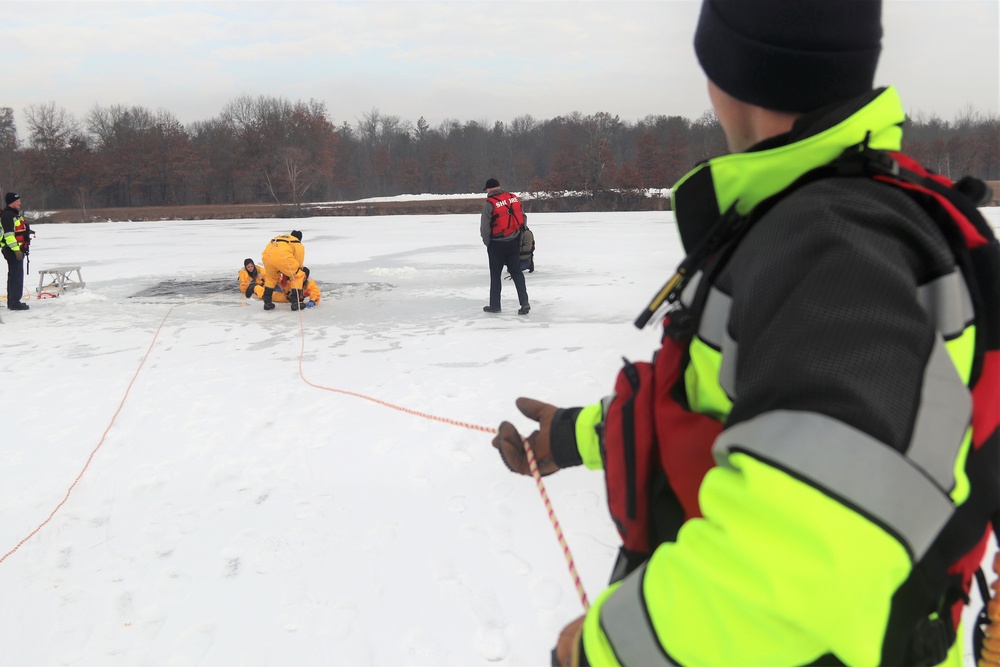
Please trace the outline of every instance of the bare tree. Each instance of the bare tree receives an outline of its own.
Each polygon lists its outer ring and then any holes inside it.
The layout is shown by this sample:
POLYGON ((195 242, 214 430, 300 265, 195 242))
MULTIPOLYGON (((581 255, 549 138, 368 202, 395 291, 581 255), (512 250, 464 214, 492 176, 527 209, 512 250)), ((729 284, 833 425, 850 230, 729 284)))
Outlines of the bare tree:
POLYGON ((75 118, 64 109, 53 102, 29 105, 25 111, 29 136, 26 156, 26 166, 36 184, 40 186, 40 191, 36 193, 42 206, 57 205, 66 198, 61 189, 63 173, 67 166, 71 143, 80 137, 79 125, 75 118))
POLYGON ((17 136, 13 107, 0 107, 0 184, 4 184, 0 190, 16 190, 20 187, 18 170, 19 154, 19 142, 17 136))
POLYGON ((692 146, 694 152, 692 163, 697 162, 728 153, 728 149, 724 133, 717 117, 714 111, 709 110, 705 112, 691 125, 691 129, 693 137, 692 146))
POLYGON ((582 119, 581 124, 586 140, 582 148, 579 166, 581 182, 592 198, 596 197, 600 192, 610 186, 616 170, 616 166, 612 153, 611 143, 620 131, 622 124, 618 117, 605 112, 600 112, 582 119))

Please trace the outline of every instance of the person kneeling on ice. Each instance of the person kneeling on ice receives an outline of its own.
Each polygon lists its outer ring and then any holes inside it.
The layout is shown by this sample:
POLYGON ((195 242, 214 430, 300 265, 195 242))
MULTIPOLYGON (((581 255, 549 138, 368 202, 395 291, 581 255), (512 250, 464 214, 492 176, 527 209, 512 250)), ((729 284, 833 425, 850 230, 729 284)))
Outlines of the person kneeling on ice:
MULTIPOLYGON (((272 301, 275 303, 289 303, 290 282, 287 277, 281 276, 277 284, 274 288, 272 295, 272 301)), ((252 294, 258 298, 263 299, 265 288, 262 284, 253 286, 252 294)))
POLYGON ((304 247, 301 242, 302 232, 294 229, 290 234, 277 236, 272 239, 261 253, 265 269, 265 278, 262 299, 264 303, 264 310, 270 310, 274 308, 273 299, 273 293, 282 275, 290 281, 288 299, 292 310, 298 310, 301 297, 302 282, 305 274, 301 270, 304 263, 304 247))
POLYGON ((310 271, 308 267, 303 267, 302 270, 305 276, 303 280, 304 285, 301 291, 302 297, 301 303, 302 307, 306 307, 310 308, 316 306, 322 298, 321 293, 315 281, 310 279, 310 271))
POLYGON ((262 266, 256 265, 252 258, 248 258, 244 260, 244 267, 239 272, 238 278, 241 293, 247 298, 251 298, 254 294, 254 288, 260 285, 262 293, 264 282, 264 270, 262 266))
MULTIPOLYGON (((521 230, 520 253, 520 265, 522 273, 530 273, 534 272, 534 263, 533 256, 535 248, 535 244, 533 232, 528 227, 526 221, 526 213, 525 216, 525 222, 522 226, 521 230)), ((510 273, 505 276, 505 280, 512 280, 510 273)))
POLYGON ((533 257, 535 249, 534 233, 528 227, 526 221, 526 213, 525 215, 525 222, 522 227, 520 246, 520 264, 522 272, 526 271, 530 273, 534 272, 534 261, 533 257))
MULTIPOLYGON (((298 291, 300 297, 299 306, 305 308, 311 308, 318 304, 321 299, 321 293, 316 283, 308 278, 310 270, 304 266, 302 270, 305 275, 303 288, 298 291)), ((272 294, 273 303, 290 303, 290 280, 282 275, 272 294)), ((261 285, 255 285, 251 293, 259 298, 263 298, 265 288, 261 285)))

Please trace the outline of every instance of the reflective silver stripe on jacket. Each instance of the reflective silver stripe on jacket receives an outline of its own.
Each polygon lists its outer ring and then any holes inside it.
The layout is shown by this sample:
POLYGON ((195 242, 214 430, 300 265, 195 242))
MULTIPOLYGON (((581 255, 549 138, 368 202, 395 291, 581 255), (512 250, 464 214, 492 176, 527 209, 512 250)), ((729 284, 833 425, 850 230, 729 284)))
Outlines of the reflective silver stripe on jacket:
POLYGON ((732 401, 735 397, 736 367, 738 356, 738 343, 729 335, 727 326, 732 305, 732 298, 713 285, 710 289, 700 321, 697 335, 702 342, 721 353, 721 362, 718 381, 721 388, 732 401))
MULTIPOLYGON (((718 464, 729 466, 728 455, 734 450, 744 451, 788 471, 870 516, 898 536, 916 559, 921 558, 953 512, 953 505, 940 481, 928 478, 924 461, 919 467, 904 455, 870 436, 835 419, 818 413, 780 410, 763 414, 722 432, 712 449, 718 464)), ((935 443, 940 450, 937 457, 954 461, 961 440, 960 436, 935 443)), ((930 467, 939 470, 940 466, 930 461, 930 467)), ((921 445, 921 455, 930 453, 921 445)))
POLYGON ((602 628, 620 664, 648 667, 676 667, 676 663, 667 656, 661 645, 645 611, 646 607, 642 589, 646 568, 646 563, 626 577, 619 588, 604 602, 600 612, 600 620, 602 628))
POLYGON ((959 272, 956 270, 917 288, 917 300, 924 309, 934 319, 936 328, 944 336, 945 340, 950 340, 962 334, 963 330, 974 320, 974 310, 967 284, 959 272))
POLYGON ((924 371, 920 401, 910 442, 905 454, 927 474, 947 493, 954 488, 954 466, 957 455, 971 421, 972 411, 972 399, 971 394, 959 375, 941 337, 936 337, 924 371))
POLYGON ((733 299, 714 286, 711 286, 699 324, 698 337, 704 342, 717 350, 722 350, 733 299))

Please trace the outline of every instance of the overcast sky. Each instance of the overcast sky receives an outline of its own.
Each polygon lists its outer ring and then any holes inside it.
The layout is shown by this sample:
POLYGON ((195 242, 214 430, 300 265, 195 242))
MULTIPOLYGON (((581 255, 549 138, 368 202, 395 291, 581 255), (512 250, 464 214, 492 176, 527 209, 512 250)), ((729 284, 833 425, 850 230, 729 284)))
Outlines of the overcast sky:
MULTIPOLYGON (((694 119, 710 108, 703 76, 693 55, 692 38, 700 3, 695 0, 559 2, 420 2, 358 1, 177 2, 157 1, 105 2, 78 0, 63 2, 0 0, 3 21, 0 106, 14 107, 20 136, 26 138, 23 110, 27 105, 54 102, 82 121, 92 107, 120 104, 169 111, 184 124, 216 117, 228 102, 243 94, 324 101, 334 124, 354 123, 372 108, 414 123, 422 116, 434 127, 446 119, 507 122, 525 113, 542 120, 577 111, 585 114, 606 111, 631 122, 651 114, 679 115, 694 119)), ((885 34, 876 84, 896 84, 908 111, 952 120, 969 109, 996 115, 1000 100, 1000 0, 886 0, 883 19, 885 34)))

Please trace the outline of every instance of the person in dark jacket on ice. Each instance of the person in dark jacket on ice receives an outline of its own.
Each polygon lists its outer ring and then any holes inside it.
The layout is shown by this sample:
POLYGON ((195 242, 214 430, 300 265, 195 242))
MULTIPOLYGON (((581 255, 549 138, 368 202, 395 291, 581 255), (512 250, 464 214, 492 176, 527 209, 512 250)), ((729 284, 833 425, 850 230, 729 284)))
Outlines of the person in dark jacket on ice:
POLYGON ((520 264, 520 251, 521 229, 525 221, 525 217, 519 197, 502 189, 498 180, 490 177, 486 182, 484 189, 488 194, 481 216, 481 237, 487 248, 490 273, 490 303, 482 309, 486 313, 501 313, 502 268, 506 267, 513 281, 518 297, 520 307, 517 314, 526 315, 531 310, 524 278, 520 264))
POLYGON ((0 226, 2 230, 0 237, 0 251, 3 255, 8 267, 7 278, 7 309, 12 310, 29 310, 29 305, 21 301, 24 291, 24 251, 18 237, 24 238, 26 228, 23 216, 20 210, 21 204, 20 195, 8 191, 5 196, 5 207, 0 214, 0 226))

